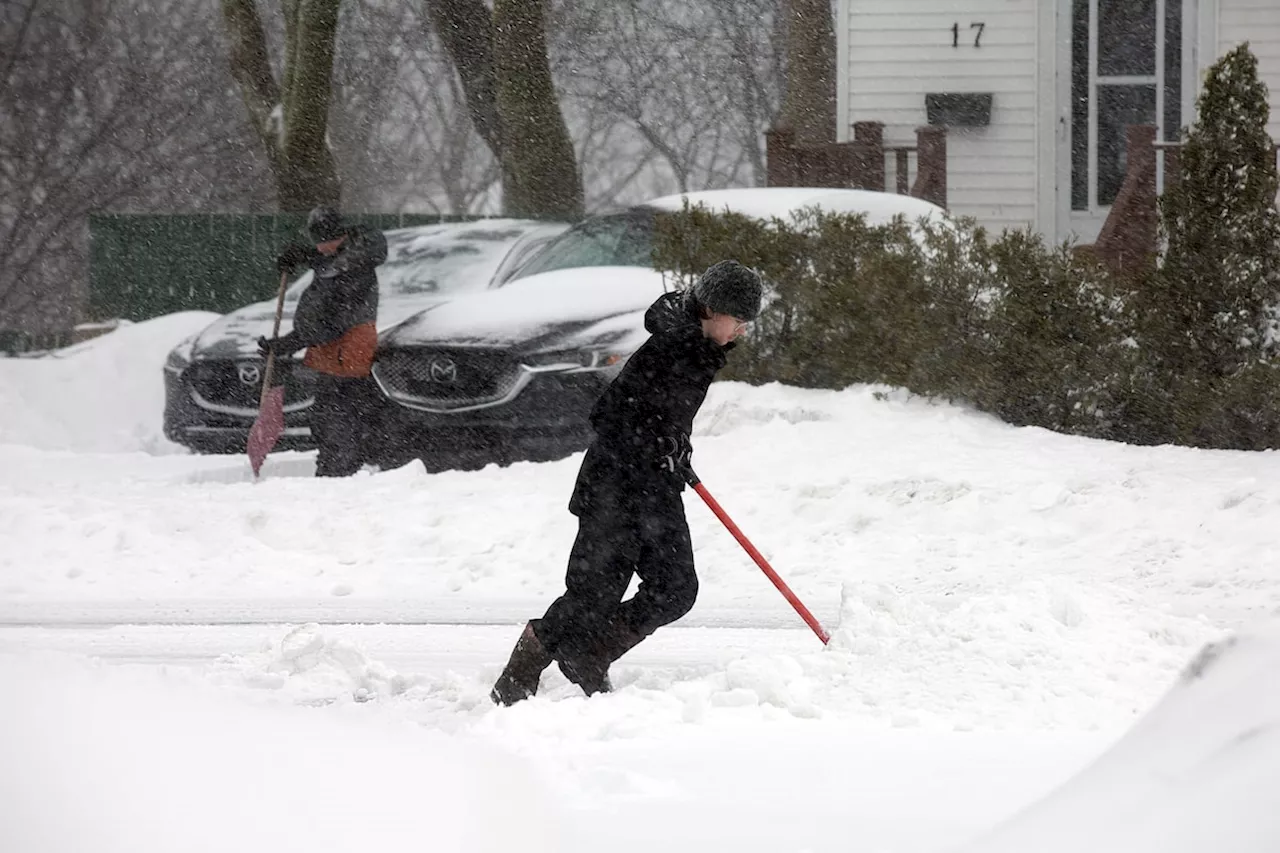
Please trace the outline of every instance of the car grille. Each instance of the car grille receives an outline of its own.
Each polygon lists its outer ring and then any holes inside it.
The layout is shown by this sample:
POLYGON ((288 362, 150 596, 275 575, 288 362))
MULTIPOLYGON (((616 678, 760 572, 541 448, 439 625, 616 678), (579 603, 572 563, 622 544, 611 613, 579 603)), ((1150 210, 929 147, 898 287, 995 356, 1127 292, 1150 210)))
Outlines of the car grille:
POLYGON ((391 395, 445 408, 466 406, 503 398, 515 388, 520 379, 521 371, 519 364, 504 351, 466 348, 417 348, 397 350, 379 355, 375 370, 378 379, 391 395))
MULTIPOLYGON (((214 405, 256 411, 261 393, 261 374, 265 367, 265 360, 250 359, 197 361, 187 368, 185 377, 191 389, 203 400, 214 405), (254 377, 252 383, 242 380, 242 369, 246 377, 254 377)), ((273 367, 272 385, 285 384, 285 406, 306 402, 311 393, 309 385, 294 376, 293 364, 276 362, 273 367)))

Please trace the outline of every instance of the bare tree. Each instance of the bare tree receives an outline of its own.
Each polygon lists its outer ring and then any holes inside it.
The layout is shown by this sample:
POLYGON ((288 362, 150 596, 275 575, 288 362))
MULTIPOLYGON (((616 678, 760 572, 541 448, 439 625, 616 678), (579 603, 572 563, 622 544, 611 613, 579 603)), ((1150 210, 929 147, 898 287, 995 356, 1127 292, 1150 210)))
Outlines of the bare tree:
POLYGON ((494 62, 504 178, 504 207, 509 214, 520 216, 548 216, 571 220, 583 215, 583 192, 574 149, 570 140, 550 70, 545 34, 545 0, 494 0, 494 62))
POLYGON ((413 23, 407 5, 366 0, 346 0, 341 8, 339 28, 342 35, 336 42, 329 124, 329 142, 342 185, 342 204, 346 210, 381 211, 384 206, 380 192, 387 185, 387 171, 406 166, 390 147, 386 129, 390 119, 402 110, 402 94, 398 85, 402 70, 407 66, 405 26, 413 23))
MULTIPOLYGON (((734 3, 664 0, 562 0, 550 6, 545 24, 549 65, 578 168, 569 174, 586 176, 583 207, 590 210, 683 189, 762 184, 765 178, 763 134, 777 114, 780 102, 785 29, 777 9, 784 0, 740 0, 734 3)), ((377 0, 346 0, 335 62, 331 139, 350 205, 469 213, 496 212, 494 184, 514 186, 510 155, 503 161, 504 146, 498 109, 493 17, 484 0, 427 0, 415 5, 377 0)), ((521 110, 529 109, 528 98, 515 98, 521 110)))
POLYGON ((280 209, 287 211, 305 210, 318 204, 339 204, 341 185, 327 140, 334 48, 341 0, 281 0, 285 35, 281 78, 278 83, 269 56, 265 32, 254 0, 221 0, 229 42, 231 68, 274 175, 280 209))
POLYGON ((774 27, 776 0, 739 0, 733 3, 669 0, 574 0, 562 8, 557 25, 556 72, 564 82, 565 100, 575 118, 575 133, 582 144, 583 114, 601 113, 590 126, 606 128, 616 150, 594 161, 583 154, 584 166, 590 164, 592 198, 598 197, 601 186, 616 185, 625 177, 625 191, 649 195, 764 182, 763 134, 778 110, 782 62, 781 42, 774 27))
POLYGON ((739 0, 733 3, 710 3, 728 54, 728 72, 725 82, 731 93, 731 103, 736 107, 727 114, 728 124, 750 167, 750 183, 756 186, 765 185, 767 174, 763 132, 775 123, 780 112, 786 60, 786 18, 781 7, 788 0, 739 0))
POLYGON ((415 161, 405 164, 406 174, 415 177, 412 181, 393 181, 383 196, 396 199, 396 206, 424 205, 435 213, 466 214, 497 213, 500 204, 501 174, 500 162, 482 143, 472 122, 461 86, 451 64, 441 54, 424 51, 416 60, 412 70, 416 73, 400 87, 400 105, 419 120, 401 126, 405 133, 387 138, 405 140, 399 151, 413 153, 415 161))
POLYGON ((491 13, 482 0, 423 0, 438 37, 453 60, 475 129, 496 158, 501 159, 503 146, 497 102, 497 84, 493 50, 493 24, 491 13))
POLYGON ((344 207, 353 210, 428 210, 435 213, 464 214, 496 212, 499 180, 498 160, 478 136, 455 67, 435 36, 435 29, 420 5, 378 0, 347 0, 342 10, 341 33, 336 48, 330 130, 331 144, 344 187, 344 207))
POLYGON ((0 5, 0 326, 20 326, 32 330, 66 328, 80 318, 87 286, 88 215, 111 210, 251 208, 262 201, 260 166, 244 146, 244 130, 228 92, 229 78, 209 70, 218 53, 216 18, 182 0, 84 0, 76 4, 45 0, 20 0, 0 5))
POLYGON ((439 36, 454 61, 476 129, 502 164, 503 208, 509 215, 577 218, 583 211, 582 180, 550 69, 546 36, 546 0, 495 0, 492 14, 482 0, 425 0, 439 36))

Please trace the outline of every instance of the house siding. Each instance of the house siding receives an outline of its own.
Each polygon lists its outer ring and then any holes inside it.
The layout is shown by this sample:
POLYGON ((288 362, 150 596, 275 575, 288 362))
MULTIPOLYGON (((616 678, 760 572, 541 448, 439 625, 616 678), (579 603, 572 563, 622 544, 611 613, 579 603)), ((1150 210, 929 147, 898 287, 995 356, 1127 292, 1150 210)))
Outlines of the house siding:
MULTIPOLYGON (((924 94, 934 92, 990 92, 994 97, 989 127, 950 129, 948 135, 948 207, 957 215, 974 216, 991 230, 1035 226, 1037 213, 1039 105, 1038 90, 1037 3, 1033 0, 974 0, 962 3, 945 0, 915 0, 907 13, 901 0, 860 0, 844 3, 845 49, 841 51, 847 63, 845 116, 849 122, 868 120, 884 122, 886 145, 914 143, 916 128, 927 123, 924 94), (976 48, 974 21, 985 24, 976 48), (953 25, 959 24, 959 46, 953 46, 953 25)), ((893 173, 890 159, 888 181, 892 187, 893 173)), ((841 127, 842 138, 848 138, 849 127, 841 127)))
MULTIPOLYGON (((990 92, 993 96, 991 123, 985 128, 951 128, 948 133, 948 207, 958 215, 971 216, 990 229, 1033 227, 1055 240, 1069 233, 1084 241, 1091 240, 1102 220, 1084 222, 1070 213, 1060 193, 1069 192, 1069 168, 1064 161, 1069 144, 1070 54, 1061 41, 1069 36, 1070 0, 910 0, 837 0, 838 56, 840 66, 839 139, 849 139, 853 121, 883 121, 887 146, 915 143, 915 130, 926 123, 925 94, 931 92, 990 92), (985 24, 979 48, 972 43, 977 31, 968 25, 980 21, 985 24), (953 46, 952 25, 959 24, 959 46, 953 46)), ((1189 12, 1188 33, 1194 33, 1195 45, 1185 70, 1200 80, 1213 61, 1246 40, 1258 59, 1260 75, 1270 91, 1270 135, 1280 143, 1280 0, 1200 0, 1189 12)), ((1184 84, 1184 105, 1191 108, 1201 86, 1184 84)), ((894 188, 894 157, 886 162, 887 188, 894 188)))
POLYGON ((1218 38, 1218 55, 1222 56, 1242 43, 1247 41, 1258 60, 1260 77, 1268 87, 1271 112, 1268 131, 1274 140, 1280 141, 1280 0, 1219 0, 1218 38))

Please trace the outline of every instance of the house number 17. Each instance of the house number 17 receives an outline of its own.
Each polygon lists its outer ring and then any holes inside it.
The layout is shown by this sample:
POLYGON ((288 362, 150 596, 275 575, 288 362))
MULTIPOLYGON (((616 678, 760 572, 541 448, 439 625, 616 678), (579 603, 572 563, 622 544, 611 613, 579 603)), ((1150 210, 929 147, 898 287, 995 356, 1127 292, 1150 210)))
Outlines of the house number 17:
MULTIPOLYGON (((986 24, 982 22, 975 22, 970 24, 969 29, 972 30, 976 29, 973 46, 980 49, 980 41, 986 24)), ((959 42, 960 29, 958 21, 952 26, 953 36, 953 47, 959 47, 959 42)))

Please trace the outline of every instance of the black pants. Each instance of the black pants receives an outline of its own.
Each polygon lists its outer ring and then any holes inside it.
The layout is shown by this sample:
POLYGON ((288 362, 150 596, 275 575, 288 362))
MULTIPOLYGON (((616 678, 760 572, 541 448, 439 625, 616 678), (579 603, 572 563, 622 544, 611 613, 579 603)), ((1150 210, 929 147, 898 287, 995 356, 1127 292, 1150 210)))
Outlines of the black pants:
POLYGON ((364 462, 371 433, 370 427, 377 405, 376 389, 372 378, 348 378, 317 374, 315 381, 315 401, 310 412, 310 428, 319 450, 317 461, 316 476, 327 477, 340 477, 349 476, 359 471, 364 462))
POLYGON ((691 541, 681 502, 677 496, 673 505, 625 519, 588 514, 579 518, 579 530, 568 561, 565 592, 551 604, 543 617, 532 622, 537 638, 557 661, 586 661, 589 668, 602 669, 659 628, 680 618, 694 606, 698 590, 691 541), (634 572, 641 580, 637 591, 629 600, 622 601, 634 572))

